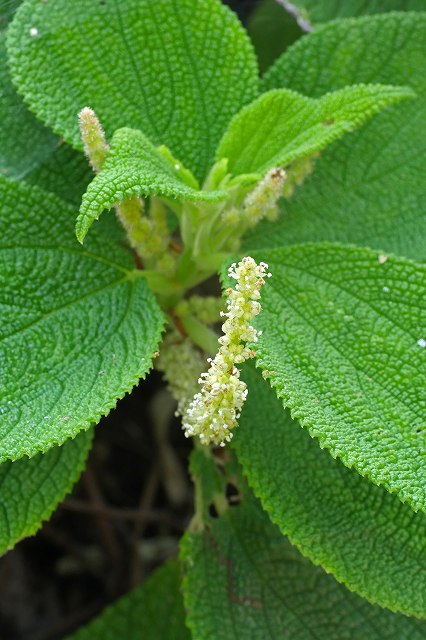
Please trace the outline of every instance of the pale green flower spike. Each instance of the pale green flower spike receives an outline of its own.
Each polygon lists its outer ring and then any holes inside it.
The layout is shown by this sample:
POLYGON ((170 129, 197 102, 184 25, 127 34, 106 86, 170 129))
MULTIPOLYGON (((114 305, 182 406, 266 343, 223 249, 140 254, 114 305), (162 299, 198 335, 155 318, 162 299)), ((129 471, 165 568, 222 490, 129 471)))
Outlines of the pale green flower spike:
POLYGON ((222 298, 211 296, 204 296, 194 295, 189 298, 179 302, 174 311, 181 317, 191 314, 195 316, 200 321, 205 324, 212 324, 218 322, 221 316, 221 313, 225 307, 225 304, 222 298))
POLYGON ((247 386, 240 378, 240 373, 236 366, 256 354, 246 346, 247 342, 256 343, 261 332, 250 326, 250 322, 261 310, 260 299, 260 289, 265 283, 265 276, 272 276, 267 271, 268 265, 262 262, 258 265, 252 257, 245 257, 237 264, 232 264, 227 274, 238 282, 234 289, 227 289, 227 311, 220 314, 227 318, 222 327, 224 335, 218 340, 221 346, 214 359, 209 359, 210 367, 207 373, 203 373, 198 381, 201 386, 201 391, 195 395, 183 417, 183 426, 186 437, 199 436, 202 444, 213 444, 223 446, 232 439, 232 431, 237 425, 241 410, 247 395, 247 386))
POLYGON ((172 331, 166 337, 162 345, 160 354, 155 363, 155 367, 162 372, 167 384, 169 391, 178 403, 176 415, 183 415, 187 409, 196 391, 197 385, 197 379, 203 370, 205 361, 200 353, 188 338, 182 339, 176 331, 172 331))
POLYGON ((106 158, 109 148, 103 129, 97 116, 93 110, 89 107, 85 107, 79 112, 78 119, 81 137, 84 147, 84 152, 95 172, 99 172, 106 158))
POLYGON ((319 153, 315 153, 310 156, 296 159, 290 165, 286 170, 287 178, 282 190, 282 196, 288 199, 292 197, 295 191, 296 187, 300 186, 309 175, 313 172, 315 159, 319 158, 319 153))
POLYGON ((286 178, 286 172, 281 168, 273 168, 267 172, 263 179, 258 184, 247 196, 243 204, 244 217, 249 227, 254 227, 262 219, 266 217, 270 220, 275 220, 278 216, 279 212, 277 204, 278 200, 282 194, 282 192, 286 178))
MULTIPOLYGON (((124 228, 130 245, 143 260, 148 260, 159 255, 161 260, 160 264, 161 270, 173 272, 175 265, 172 257, 168 257, 168 261, 163 259, 170 240, 165 207, 157 198, 152 198, 148 217, 143 215, 145 207, 143 199, 137 196, 133 196, 125 199, 115 206, 117 217, 124 228)), ((99 119, 93 109, 85 106, 78 114, 79 127, 85 154, 96 174, 101 171, 110 149, 103 129, 99 119)))

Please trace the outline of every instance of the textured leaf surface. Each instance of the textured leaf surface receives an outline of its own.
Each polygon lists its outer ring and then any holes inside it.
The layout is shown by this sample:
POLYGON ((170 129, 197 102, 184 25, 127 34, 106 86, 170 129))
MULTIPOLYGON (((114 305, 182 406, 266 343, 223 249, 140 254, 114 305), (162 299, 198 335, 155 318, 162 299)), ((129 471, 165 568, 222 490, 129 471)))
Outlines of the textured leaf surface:
POLYGON ((84 249, 77 244, 73 229, 74 209, 54 196, 23 183, 9 182, 3 179, 0 183, 0 307, 2 319, 0 334, 0 459, 16 459, 26 454, 30 456, 65 440, 100 419, 150 368, 152 355, 157 347, 163 322, 162 314, 153 296, 134 270, 131 253, 126 249, 122 235, 111 216, 84 249))
POLYGON ((264 90, 285 86, 310 97, 318 97, 327 92, 355 83, 366 82, 410 85, 415 90, 417 98, 389 108, 351 135, 332 145, 315 164, 315 170, 291 200, 283 203, 281 220, 275 225, 264 224, 247 237, 246 247, 273 247, 310 241, 335 240, 368 246, 423 260, 426 256, 426 183, 424 179, 424 161, 426 150, 426 57, 424 43, 426 39, 426 13, 405 14, 401 13, 342 21, 320 28, 291 47, 265 77, 264 90))
POLYGON ((426 631, 425 623, 380 609, 351 593, 304 558, 290 544, 250 495, 246 495, 241 505, 230 508, 219 518, 210 518, 201 532, 186 534, 180 549, 186 575, 184 581, 185 603, 188 613, 188 624, 196 640, 339 640, 343 638, 353 640, 411 640, 424 638, 426 631))
POLYGON ((233 119, 218 148, 217 158, 227 157, 229 161, 229 170, 235 175, 254 172, 264 173, 272 167, 285 166, 295 159, 308 156, 323 149, 332 142, 353 130, 383 108, 404 98, 413 97, 414 93, 408 88, 378 85, 356 85, 328 94, 317 100, 308 98, 295 92, 283 89, 272 90, 264 94, 250 105, 244 108, 233 119))
POLYGON ((4 29, 13 17, 14 14, 20 4, 22 0, 0 0, 0 29, 4 29))
POLYGON ((304 34, 292 16, 275 0, 260 0, 253 9, 249 17, 247 28, 250 38, 254 45, 259 63, 260 72, 263 73, 282 52, 299 37, 304 34))
POLYGON ((93 172, 89 166, 86 159, 81 153, 77 152, 66 144, 59 142, 53 153, 43 161, 41 161, 27 174, 24 177, 25 182, 32 184, 57 195, 61 198, 71 203, 77 207, 80 205, 82 197, 89 183, 93 176, 93 172))
POLYGON ((426 510, 426 460, 425 456, 426 374, 426 267, 401 258, 385 258, 370 250, 332 245, 306 245, 253 254, 254 258, 267 260, 272 275, 262 295, 262 309, 257 324, 265 332, 256 348, 258 364, 269 371, 270 382, 292 413, 331 454, 400 497, 414 508, 426 510))
POLYGON ((83 156, 61 143, 57 137, 37 120, 29 111, 10 80, 7 64, 5 34, 3 30, 19 3, 0 3, 0 83, 1 89, 0 112, 0 172, 11 178, 24 179, 28 182, 34 183, 71 201, 81 202, 81 196, 88 181, 89 168, 83 156))
POLYGON ((71 636, 66 640, 190 640, 190 634, 185 625, 185 614, 180 589, 180 570, 177 562, 170 562, 157 570, 143 585, 138 587, 105 610, 97 619, 71 636))
POLYGON ((243 376, 249 387, 248 398, 233 441, 240 461, 256 494, 273 520, 298 548, 313 561, 320 564, 340 581, 369 600, 390 608, 421 617, 426 617, 426 588, 423 571, 418 569, 424 566, 426 554, 426 516, 421 512, 415 513, 406 505, 401 504, 397 497, 374 485, 340 463, 318 447, 318 443, 292 419, 274 392, 251 367, 247 367, 243 376))
POLYGON ((30 460, 24 459, 13 462, 5 462, 0 465, 0 554, 13 547, 18 541, 27 536, 32 535, 39 529, 43 521, 48 519, 58 504, 71 489, 82 471, 92 440, 92 433, 90 431, 78 435, 74 440, 70 440, 60 447, 54 447, 44 454, 39 454, 30 460))
POLYGON ((303 13, 302 15, 313 23, 324 22, 338 18, 343 18, 368 14, 384 13, 392 11, 402 10, 409 11, 422 11, 426 8, 423 0, 346 0, 343 3, 342 0, 292 0, 292 4, 299 8, 303 13))
POLYGON ((0 104, 0 171, 10 177, 19 178, 29 172, 33 166, 50 155, 54 150, 57 144, 57 137, 43 126, 27 109, 22 100, 16 93, 15 89, 10 80, 7 65, 5 33, 0 31, 0 84, 2 93, 0 104))
POLYGON ((26 0, 18 11, 9 33, 9 49, 13 77, 23 95, 37 115, 76 148, 81 147, 76 114, 85 106, 90 106, 97 112, 109 136, 120 127, 140 128, 155 144, 165 143, 199 177, 204 175, 213 159, 215 149, 230 118, 257 94, 257 67, 251 44, 234 14, 217 0, 136 0, 100 2, 96 0, 58 0, 46 3, 35 0, 26 0))
POLYGON ((181 165, 172 166, 143 133, 134 129, 124 128, 118 130, 113 136, 109 153, 100 172, 91 183, 83 199, 76 225, 77 238, 82 241, 91 225, 105 209, 110 209, 115 203, 123 201, 125 198, 137 195, 147 196, 152 194, 164 196, 180 200, 201 201, 213 201, 227 196, 225 192, 208 192, 195 189, 184 182, 179 175, 181 165))

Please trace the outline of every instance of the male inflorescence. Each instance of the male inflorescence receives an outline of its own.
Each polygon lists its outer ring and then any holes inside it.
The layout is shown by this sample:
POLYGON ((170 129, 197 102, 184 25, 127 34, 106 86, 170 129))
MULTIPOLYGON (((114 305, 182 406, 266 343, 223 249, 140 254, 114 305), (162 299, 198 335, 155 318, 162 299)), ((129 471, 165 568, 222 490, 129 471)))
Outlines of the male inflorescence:
POLYGON ((258 264, 250 257, 245 257, 237 264, 232 264, 228 272, 229 276, 237 281, 236 287, 227 289, 227 311, 220 314, 227 319, 222 326, 223 336, 218 340, 220 347, 214 359, 209 358, 210 367, 208 371, 202 374, 198 381, 202 389, 196 394, 183 415, 183 426, 186 436, 198 436, 202 444, 213 444, 223 446, 232 439, 233 430, 237 425, 241 410, 248 393, 246 384, 240 379, 240 372, 237 366, 255 355, 253 350, 248 347, 246 343, 256 343, 261 333, 249 323, 262 310, 259 301, 261 288, 265 283, 265 277, 270 277, 267 264, 262 262, 258 264))

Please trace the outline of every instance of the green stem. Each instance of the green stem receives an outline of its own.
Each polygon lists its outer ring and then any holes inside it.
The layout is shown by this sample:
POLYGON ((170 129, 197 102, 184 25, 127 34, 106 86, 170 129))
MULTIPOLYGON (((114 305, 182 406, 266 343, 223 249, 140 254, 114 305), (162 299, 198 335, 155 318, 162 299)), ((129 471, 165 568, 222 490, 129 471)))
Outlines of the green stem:
POLYGON ((199 320, 192 315, 187 315, 180 318, 183 326, 188 336, 192 341, 192 342, 211 355, 214 355, 218 349, 218 335, 199 320))

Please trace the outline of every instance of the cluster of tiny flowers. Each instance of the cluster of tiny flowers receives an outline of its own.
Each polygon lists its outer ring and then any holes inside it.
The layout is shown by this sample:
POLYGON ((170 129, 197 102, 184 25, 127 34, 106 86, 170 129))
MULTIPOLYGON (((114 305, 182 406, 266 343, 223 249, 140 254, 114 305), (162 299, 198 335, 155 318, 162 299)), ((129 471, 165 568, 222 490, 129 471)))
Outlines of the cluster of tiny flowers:
POLYGON ((224 335, 219 339, 220 347, 214 359, 209 359, 210 367, 207 373, 202 374, 198 381, 201 386, 201 391, 195 395, 183 417, 183 426, 186 436, 198 436, 203 444, 213 444, 223 446, 232 439, 232 431, 237 424, 241 410, 247 395, 247 388, 244 382, 240 380, 240 373, 236 366, 255 355, 253 351, 247 347, 246 342, 256 343, 261 332, 256 330, 250 325, 250 321, 262 310, 259 301, 261 288, 265 283, 265 277, 272 275, 267 272, 268 265, 262 262, 258 264, 250 257, 245 257, 238 265, 234 263, 229 270, 229 276, 237 281, 235 288, 227 290, 227 311, 220 314, 227 318, 222 327, 224 335))
POLYGON ((282 196, 288 199, 292 197, 295 191, 296 187, 300 186, 304 181, 312 172, 314 168, 314 161, 319 155, 319 153, 315 153, 308 157, 300 158, 293 161, 286 171, 287 177, 282 190, 282 196))
POLYGON ((194 315, 200 321, 205 324, 212 324, 217 322, 221 318, 221 313, 225 307, 223 299, 212 296, 204 296, 193 295, 189 299, 180 301, 176 307, 176 312, 179 316, 183 317, 190 314, 194 315))
MULTIPOLYGON (((172 256, 164 257, 170 241, 166 210, 157 198, 152 198, 148 217, 143 215, 145 206, 142 199, 136 196, 127 198, 115 207, 118 219, 124 228, 130 245, 143 260, 161 255, 160 270, 164 272, 173 271, 175 265, 172 256)), ((96 174, 101 171, 109 152, 109 148, 104 131, 96 114, 90 107, 85 107, 78 113, 78 119, 81 137, 84 147, 85 154, 96 174)))
POLYGON ((156 368, 163 373, 165 379, 169 390, 178 403, 176 415, 183 415, 187 409, 197 389, 197 380, 204 368, 205 361, 201 354, 194 346, 189 339, 182 339, 175 330, 167 335, 162 345, 160 354, 155 363, 156 368))
POLYGON ((273 168, 267 172, 264 177, 246 198, 244 204, 244 216, 247 223, 250 227, 257 225, 260 220, 264 218, 271 220, 275 220, 278 216, 278 207, 277 203, 282 193, 286 178, 286 172, 281 168, 273 168))
POLYGON ((89 107, 85 107, 78 113, 78 121, 85 154, 95 172, 99 172, 107 156, 109 149, 103 129, 97 116, 93 110, 89 107))

